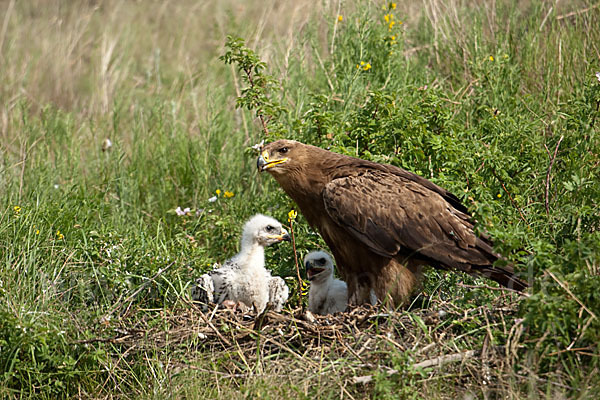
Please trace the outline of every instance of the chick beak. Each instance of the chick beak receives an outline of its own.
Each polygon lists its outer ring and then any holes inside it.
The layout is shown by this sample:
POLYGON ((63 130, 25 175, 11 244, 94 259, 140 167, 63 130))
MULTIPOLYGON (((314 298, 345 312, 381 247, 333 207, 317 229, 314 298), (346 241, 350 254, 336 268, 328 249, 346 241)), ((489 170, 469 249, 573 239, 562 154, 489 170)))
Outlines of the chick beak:
POLYGON ((307 279, 310 281, 314 280, 314 278, 322 272, 324 271, 324 268, 315 267, 309 260, 305 264, 307 279))
POLYGON ((285 241, 291 241, 291 238, 287 231, 284 229, 282 229, 281 234, 277 235, 272 235, 268 236, 269 239, 274 240, 274 242, 272 242, 276 244, 285 241))

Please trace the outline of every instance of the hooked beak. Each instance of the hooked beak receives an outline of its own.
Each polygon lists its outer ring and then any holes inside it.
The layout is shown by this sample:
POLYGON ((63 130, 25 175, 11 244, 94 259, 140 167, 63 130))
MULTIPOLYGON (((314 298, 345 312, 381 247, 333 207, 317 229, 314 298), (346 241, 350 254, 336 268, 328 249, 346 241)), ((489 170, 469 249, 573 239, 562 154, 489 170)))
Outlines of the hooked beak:
POLYGON ((277 242, 288 241, 288 242, 291 241, 291 237, 285 229, 282 229, 281 234, 279 235, 270 235, 269 238, 272 239, 276 240, 277 242))
POLYGON ((325 270, 322 268, 314 267, 308 260, 305 264, 307 278, 310 282, 311 281, 318 275, 325 270))
POLYGON ((277 160, 270 160, 268 151, 266 150, 261 153, 257 160, 257 168, 260 172, 264 172, 264 171, 273 167, 279 164, 284 163, 289 159, 285 158, 277 160))

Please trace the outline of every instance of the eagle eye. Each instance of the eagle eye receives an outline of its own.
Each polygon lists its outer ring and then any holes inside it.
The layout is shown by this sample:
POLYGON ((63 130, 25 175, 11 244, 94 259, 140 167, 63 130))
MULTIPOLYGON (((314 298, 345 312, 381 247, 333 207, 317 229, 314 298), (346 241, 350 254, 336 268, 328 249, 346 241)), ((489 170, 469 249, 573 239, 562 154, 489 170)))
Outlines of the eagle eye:
POLYGON ((279 152, 282 154, 284 154, 288 152, 289 150, 289 148, 287 147, 283 147, 279 149, 279 152))
POLYGON ((321 258, 317 260, 318 264, 320 265, 324 265, 326 264, 326 260, 325 258, 321 258))
POLYGON ((274 227, 270 225, 269 224, 266 228, 267 233, 268 232, 272 232, 274 229, 274 227))

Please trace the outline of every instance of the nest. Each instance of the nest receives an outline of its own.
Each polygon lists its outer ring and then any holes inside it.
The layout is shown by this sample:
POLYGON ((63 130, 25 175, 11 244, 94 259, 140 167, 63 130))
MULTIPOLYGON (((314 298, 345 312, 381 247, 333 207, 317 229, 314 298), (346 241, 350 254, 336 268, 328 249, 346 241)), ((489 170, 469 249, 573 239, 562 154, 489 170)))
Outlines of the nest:
POLYGON ((112 343, 117 351, 114 356, 127 362, 138 357, 159 357, 173 376, 189 371, 205 372, 219 379, 243 379, 264 374, 273 376, 302 377, 308 381, 317 374, 323 374, 324 368, 336 374, 341 393, 351 396, 351 391, 377 383, 377 379, 405 379, 407 372, 422 382, 448 375, 467 390, 470 385, 498 388, 504 384, 502 375, 513 369, 523 327, 515 317, 519 297, 509 293, 496 297, 492 304, 464 309, 440 300, 430 301, 427 308, 419 308, 406 311, 389 311, 369 305, 353 308, 346 312, 326 316, 314 315, 300 308, 275 312, 268 309, 260 314, 250 311, 231 310, 214 306, 204 313, 199 307, 187 302, 175 309, 147 310, 126 315, 100 325, 100 337, 85 342, 102 341, 112 343))

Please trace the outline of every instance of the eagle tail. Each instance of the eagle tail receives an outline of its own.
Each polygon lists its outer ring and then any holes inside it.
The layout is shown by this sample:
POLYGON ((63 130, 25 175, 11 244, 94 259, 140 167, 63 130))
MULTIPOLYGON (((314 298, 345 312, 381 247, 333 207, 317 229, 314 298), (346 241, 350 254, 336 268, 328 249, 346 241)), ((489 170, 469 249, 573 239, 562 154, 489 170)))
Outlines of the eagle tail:
POLYGON ((491 265, 478 265, 472 266, 471 270, 482 276, 486 277, 495 281, 506 288, 522 292, 529 287, 528 283, 517 276, 514 271, 514 268, 510 265, 500 267, 491 265))
POLYGON ((483 264, 475 262, 470 266, 469 270, 474 272, 478 275, 486 277, 495 281, 504 287, 521 292, 528 288, 529 284, 517 276, 514 270, 514 266, 500 254, 493 250, 493 243, 487 235, 482 234, 478 237, 477 244, 477 249, 480 254, 490 262, 483 264), (499 260, 503 260, 506 264, 501 266, 493 265, 499 260))

